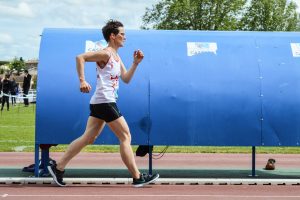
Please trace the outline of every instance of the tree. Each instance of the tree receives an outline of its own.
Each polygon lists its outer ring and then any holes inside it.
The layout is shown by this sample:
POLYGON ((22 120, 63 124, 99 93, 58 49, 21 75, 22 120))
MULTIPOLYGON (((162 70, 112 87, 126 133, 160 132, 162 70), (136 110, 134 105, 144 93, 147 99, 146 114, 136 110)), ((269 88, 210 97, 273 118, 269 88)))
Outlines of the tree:
POLYGON ((299 15, 296 4, 290 0, 162 0, 151 8, 147 8, 142 20, 143 20, 143 29, 147 29, 151 28, 156 29, 167 29, 172 30, 176 29, 193 30, 239 30, 262 31, 294 31, 300 29, 299 15))
POLYGON ((300 31, 300 19, 299 21, 300 17, 300 13, 298 16, 298 23, 296 31, 300 31))
POLYGON ((240 30, 261 31, 293 31, 297 30, 297 28, 299 21, 299 15, 297 12, 297 5, 293 1, 283 0, 252 0, 243 17, 240 23, 240 30))
POLYGON ((147 8, 142 20, 143 20, 143 24, 142 28, 144 29, 155 28, 153 29, 188 30, 233 30, 237 29, 238 25, 238 16, 240 16, 242 11, 246 4, 247 0, 162 0, 162 1, 153 6, 151 9, 147 8))
POLYGON ((24 70, 25 66, 25 63, 22 57, 19 58, 19 59, 15 57, 9 64, 9 67, 11 71, 12 71, 16 70, 18 74, 23 70, 24 70))

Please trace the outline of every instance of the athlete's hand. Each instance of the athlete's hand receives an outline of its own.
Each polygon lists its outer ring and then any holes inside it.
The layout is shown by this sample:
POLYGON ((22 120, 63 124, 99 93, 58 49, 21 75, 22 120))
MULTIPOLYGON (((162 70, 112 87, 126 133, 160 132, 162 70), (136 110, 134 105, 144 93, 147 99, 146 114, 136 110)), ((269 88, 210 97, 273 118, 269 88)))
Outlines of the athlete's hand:
POLYGON ((143 60, 144 56, 143 52, 140 50, 136 50, 138 51, 134 51, 134 56, 133 54, 134 58, 134 63, 137 64, 138 64, 143 60))
POLYGON ((80 91, 84 93, 89 93, 89 92, 91 89, 91 87, 89 83, 85 81, 81 81, 80 84, 80 91))

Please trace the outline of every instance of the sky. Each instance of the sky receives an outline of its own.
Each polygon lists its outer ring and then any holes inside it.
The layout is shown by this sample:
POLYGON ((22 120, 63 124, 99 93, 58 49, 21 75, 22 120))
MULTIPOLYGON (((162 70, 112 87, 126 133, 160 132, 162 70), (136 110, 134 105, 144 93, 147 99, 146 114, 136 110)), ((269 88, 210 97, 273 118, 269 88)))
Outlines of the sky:
MULTIPOLYGON (((151 8, 153 4, 156 4, 160 0, 0 0, 0 60, 9 61, 16 57, 23 57, 24 60, 38 59, 38 55, 40 40, 40 36, 44 28, 101 28, 108 19, 116 19, 122 21, 126 29, 139 29, 142 24, 142 17, 145 12, 146 7, 151 8)), ((293 0, 299 5, 298 10, 300 13, 300 0, 293 0)))
POLYGON ((0 0, 0 60, 5 61, 9 61, 16 57, 21 57, 26 60, 38 59, 38 54, 40 42, 40 36, 44 28, 97 28, 101 29, 109 19, 113 19, 120 20, 124 25, 126 29, 139 29, 142 24, 142 17, 146 10, 146 7, 151 8, 153 4, 156 4, 160 0, 0 0))

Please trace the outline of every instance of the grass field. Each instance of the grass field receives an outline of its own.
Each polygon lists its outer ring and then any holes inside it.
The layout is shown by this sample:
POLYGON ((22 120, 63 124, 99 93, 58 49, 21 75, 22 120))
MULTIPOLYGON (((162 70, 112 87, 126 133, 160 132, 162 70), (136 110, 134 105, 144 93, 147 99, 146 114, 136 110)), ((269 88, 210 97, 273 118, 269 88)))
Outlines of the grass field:
MULTIPOLYGON (((21 104, 10 108, 10 111, 6 111, 6 109, 4 109, 0 116, 0 152, 12 152, 19 151, 30 152, 34 151, 34 144, 35 122, 35 105, 31 103, 30 107, 25 107, 21 104)), ((199 147, 193 146, 194 147, 178 146, 170 146, 167 151, 169 153, 251 153, 251 147, 208 147, 204 146, 199 147)), ((277 153, 292 154, 296 154, 300 153, 300 147, 257 147, 257 153, 277 153)), ((86 152, 119 152, 119 146, 90 145, 83 150, 86 152)), ((51 148, 51 151, 65 151, 67 145, 59 145, 59 146, 51 148)), ((157 147, 156 146, 153 151, 157 153, 163 151, 164 146, 157 147)), ((134 145, 134 151, 136 148, 134 145)))
POLYGON ((28 147, 33 148, 34 144, 35 120, 35 105, 33 104, 28 107, 24 107, 24 104, 20 104, 16 106, 10 106, 10 111, 6 111, 6 106, 2 112, 1 111, 0 118, 0 152, 22 151, 27 149, 28 147))

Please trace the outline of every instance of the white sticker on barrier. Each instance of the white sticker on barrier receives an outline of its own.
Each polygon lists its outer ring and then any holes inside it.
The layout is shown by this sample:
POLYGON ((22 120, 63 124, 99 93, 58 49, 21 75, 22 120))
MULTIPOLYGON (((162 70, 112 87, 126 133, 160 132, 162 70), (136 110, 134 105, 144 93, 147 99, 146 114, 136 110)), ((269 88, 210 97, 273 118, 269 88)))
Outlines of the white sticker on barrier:
POLYGON ((291 47, 293 55, 293 57, 300 57, 300 43, 291 43, 291 47))
POLYGON ((213 42, 187 42, 187 54, 188 56, 192 56, 203 53, 212 53, 216 55, 217 53, 217 43, 213 42))
POLYGON ((92 52, 104 49, 105 48, 108 46, 107 42, 105 40, 95 41, 95 42, 90 40, 86 40, 85 47, 85 52, 92 52))

